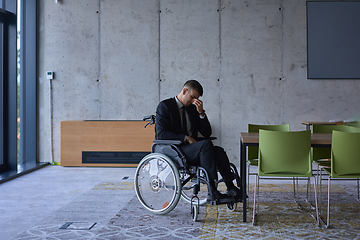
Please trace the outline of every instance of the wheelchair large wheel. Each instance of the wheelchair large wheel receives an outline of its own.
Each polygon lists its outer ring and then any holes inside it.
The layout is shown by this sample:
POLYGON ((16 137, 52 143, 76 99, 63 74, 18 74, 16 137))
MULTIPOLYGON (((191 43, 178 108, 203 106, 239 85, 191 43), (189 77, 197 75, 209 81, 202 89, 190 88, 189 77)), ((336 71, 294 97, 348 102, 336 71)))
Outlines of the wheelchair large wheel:
MULTIPOLYGON (((193 197, 194 193, 194 187, 196 182, 196 178, 195 176, 192 178, 182 187, 181 196, 184 201, 190 204, 191 204, 192 195, 193 197)), ((199 199, 199 204, 201 206, 207 203, 207 199, 208 189, 206 184, 202 181, 200 181, 200 190, 197 195, 199 199)), ((180 173, 181 176, 180 177, 182 181, 184 181, 188 178, 190 178, 190 175, 186 173, 180 173)), ((198 203, 196 202, 197 203, 192 203, 193 204, 197 205, 198 203)))
POLYGON ((158 153, 151 153, 143 158, 136 169, 135 178, 135 190, 140 203, 149 211, 155 214, 164 214, 168 213, 175 208, 179 200, 181 193, 181 183, 178 170, 174 163, 165 155, 158 153))

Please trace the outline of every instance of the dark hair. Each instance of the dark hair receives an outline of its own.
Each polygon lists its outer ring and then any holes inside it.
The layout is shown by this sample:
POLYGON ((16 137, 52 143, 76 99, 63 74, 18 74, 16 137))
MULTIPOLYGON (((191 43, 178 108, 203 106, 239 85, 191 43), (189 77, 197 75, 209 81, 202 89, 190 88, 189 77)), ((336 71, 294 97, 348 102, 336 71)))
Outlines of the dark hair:
POLYGON ((190 90, 191 90, 195 89, 199 94, 201 97, 203 94, 203 88, 200 83, 196 80, 188 80, 184 85, 183 87, 185 87, 189 89, 190 90))

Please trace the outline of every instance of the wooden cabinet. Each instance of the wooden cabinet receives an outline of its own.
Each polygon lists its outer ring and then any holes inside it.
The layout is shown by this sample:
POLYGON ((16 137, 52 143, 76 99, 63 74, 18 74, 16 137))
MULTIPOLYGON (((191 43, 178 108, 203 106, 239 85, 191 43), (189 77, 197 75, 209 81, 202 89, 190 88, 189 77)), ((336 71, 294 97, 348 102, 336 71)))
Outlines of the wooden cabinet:
POLYGON ((144 128, 146 122, 142 121, 61 121, 61 166, 101 166, 112 167, 116 166, 121 167, 134 167, 138 164, 128 163, 83 163, 82 158, 83 152, 147 152, 151 152, 151 147, 155 136, 154 129, 154 125, 150 125, 144 128))

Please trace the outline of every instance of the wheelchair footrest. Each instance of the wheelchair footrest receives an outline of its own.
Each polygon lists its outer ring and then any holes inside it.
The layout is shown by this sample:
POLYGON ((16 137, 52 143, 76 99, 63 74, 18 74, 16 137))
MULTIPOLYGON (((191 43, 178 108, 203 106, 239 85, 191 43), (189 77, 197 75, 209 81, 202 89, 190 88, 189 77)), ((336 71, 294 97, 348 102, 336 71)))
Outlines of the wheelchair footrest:
POLYGON ((234 199, 229 200, 231 199, 218 199, 206 202, 209 204, 212 205, 230 204, 233 204, 238 202, 242 202, 242 199, 238 199, 232 198, 234 199))

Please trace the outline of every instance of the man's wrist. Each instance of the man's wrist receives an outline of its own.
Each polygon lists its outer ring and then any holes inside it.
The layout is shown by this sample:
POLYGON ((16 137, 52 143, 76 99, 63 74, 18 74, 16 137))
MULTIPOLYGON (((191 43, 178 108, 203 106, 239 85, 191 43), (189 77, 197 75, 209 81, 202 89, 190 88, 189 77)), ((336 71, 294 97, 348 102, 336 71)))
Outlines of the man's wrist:
POLYGON ((203 110, 200 114, 199 112, 199 117, 202 119, 206 118, 205 117, 205 110, 203 110))

